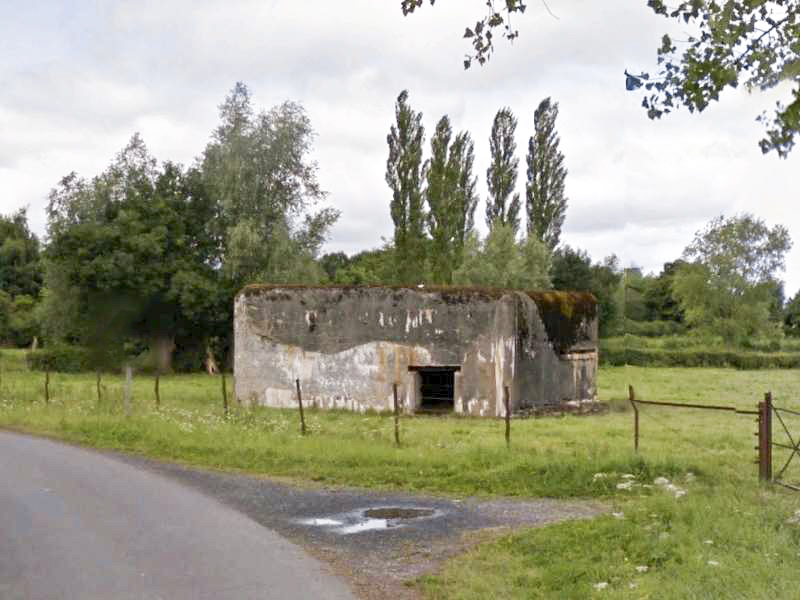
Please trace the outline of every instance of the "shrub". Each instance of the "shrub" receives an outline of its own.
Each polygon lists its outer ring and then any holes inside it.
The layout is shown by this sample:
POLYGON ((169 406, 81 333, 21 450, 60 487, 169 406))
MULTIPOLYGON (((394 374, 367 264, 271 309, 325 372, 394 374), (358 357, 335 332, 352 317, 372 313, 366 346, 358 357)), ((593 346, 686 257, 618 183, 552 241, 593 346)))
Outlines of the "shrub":
POLYGON ((26 356, 28 368, 32 370, 74 373, 91 370, 90 353, 86 348, 61 344, 49 346, 35 351, 28 352, 26 356))
POLYGON ((684 350, 649 349, 629 347, 622 347, 601 343, 600 348, 600 363, 615 366, 627 365, 649 367, 730 367, 746 370, 776 368, 800 368, 800 353, 770 353, 696 349, 684 350))
POLYGON ((681 334, 686 332, 686 325, 673 321, 639 321, 627 319, 624 324, 624 329, 625 333, 644 337, 658 337, 681 334))

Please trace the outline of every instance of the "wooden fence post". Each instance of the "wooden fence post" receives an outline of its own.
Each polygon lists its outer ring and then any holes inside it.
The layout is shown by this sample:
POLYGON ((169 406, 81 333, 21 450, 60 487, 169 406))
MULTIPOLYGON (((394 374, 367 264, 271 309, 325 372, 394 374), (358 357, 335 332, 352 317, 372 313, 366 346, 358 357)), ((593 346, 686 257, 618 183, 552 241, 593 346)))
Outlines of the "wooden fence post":
POLYGON ((224 417, 227 421, 228 415, 228 405, 226 385, 226 377, 224 371, 220 370, 220 374, 222 378, 222 389, 223 405, 224 417))
POLYGON ((393 386, 394 410, 394 428, 395 440, 396 446, 400 447, 399 426, 399 407, 398 398, 397 383, 394 383, 393 386))
POLYGON ((300 384, 300 380, 296 378, 297 397, 298 401, 301 424, 301 435, 306 436, 306 426, 304 418, 301 389, 300 384))
POLYGON ((124 408, 126 416, 130 416, 131 415, 133 387, 133 370, 131 366, 125 366, 125 377, 124 400, 124 408))
POLYGON ((44 388, 45 404, 49 404, 50 395, 49 394, 50 373, 48 368, 45 372, 45 383, 44 388))
POLYGON ((633 386, 629 384, 629 400, 631 404, 634 411, 634 444, 635 452, 639 452, 639 412, 638 408, 636 404, 635 392, 633 386))
POLYGON ((160 379, 160 369, 157 368, 155 376, 154 389, 155 401, 156 409, 160 411, 160 391, 159 387, 160 379))
POLYGON ((508 386, 504 386, 504 394, 505 416, 505 437, 507 448, 511 449, 510 448, 510 424, 511 414, 510 397, 509 390, 508 386))
POLYGON ((97 405, 99 409, 101 402, 101 374, 99 368, 96 372, 96 383, 97 401, 97 405))

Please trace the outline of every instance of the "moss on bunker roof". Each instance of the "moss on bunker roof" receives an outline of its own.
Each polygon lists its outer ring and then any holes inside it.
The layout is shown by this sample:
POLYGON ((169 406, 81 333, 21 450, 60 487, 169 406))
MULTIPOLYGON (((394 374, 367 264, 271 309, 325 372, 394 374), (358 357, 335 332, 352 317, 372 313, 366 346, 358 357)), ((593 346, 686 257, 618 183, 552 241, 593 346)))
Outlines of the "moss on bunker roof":
POLYGON ((568 320, 594 318, 597 313, 597 300, 591 293, 566 291, 527 291, 488 287, 470 287, 425 285, 421 287, 408 285, 313 285, 291 284, 250 284, 242 289, 237 295, 256 295, 260 293, 281 290, 291 291, 318 290, 365 292, 372 290, 403 291, 407 290, 419 293, 431 293, 453 298, 460 297, 467 301, 470 297, 498 299, 507 294, 516 292, 528 295, 537 305, 541 313, 568 320))
POLYGON ((539 314, 547 332, 549 338, 558 352, 562 353, 567 351, 578 342, 585 322, 595 319, 597 315, 597 300, 591 293, 582 292, 549 291, 543 292, 531 291, 527 293, 535 302, 539 310, 539 314))

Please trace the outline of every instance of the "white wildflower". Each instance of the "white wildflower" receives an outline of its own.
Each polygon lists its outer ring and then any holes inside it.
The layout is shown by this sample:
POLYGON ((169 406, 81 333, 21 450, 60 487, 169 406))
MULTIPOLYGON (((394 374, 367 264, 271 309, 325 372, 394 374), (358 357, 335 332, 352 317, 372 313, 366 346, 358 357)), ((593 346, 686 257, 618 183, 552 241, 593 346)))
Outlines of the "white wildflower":
POLYGON ((607 583, 609 582, 598 582, 593 585, 594 589, 599 590, 603 590, 607 588, 609 584, 607 583))
POLYGON ((686 480, 692 482, 690 481, 694 481, 696 478, 695 474, 692 472, 687 472, 686 475, 686 480))
POLYGON ((628 589, 634 589, 638 587, 638 584, 634 582, 630 582, 628 587, 630 588, 628 589))
POLYGON ((686 490, 681 489, 677 489, 674 493, 674 497, 677 499, 682 497, 686 495, 687 494, 686 490))
POLYGON ((800 524, 800 510, 797 510, 792 517, 788 518, 786 522, 788 524, 800 524))
POLYGON ((653 483, 656 485, 667 485, 670 483, 669 480, 663 477, 658 477, 654 479, 653 483))
POLYGON ((635 568, 636 571, 640 573, 646 573, 649 569, 650 568, 646 565, 640 565, 635 568))
POLYGON ((618 519, 623 519, 624 517, 624 512, 611 512, 612 516, 618 519))
POLYGON ((709 539, 706 540, 705 539, 703 543, 708 545, 712 545, 714 544, 713 540, 709 539))
POLYGON ((710 560, 706 563, 710 566, 714 566, 713 567, 719 566, 720 563, 718 561, 714 560, 710 560))
POLYGON ((606 473, 598 472, 600 473, 595 473, 593 476, 593 480, 595 480, 602 479, 607 477, 607 475, 606 473))
POLYGON ((616 484, 616 489, 629 491, 632 487, 632 482, 628 481, 621 483, 616 484))
POLYGON ((635 475, 631 474, 624 474, 620 477, 623 479, 635 479, 635 475))

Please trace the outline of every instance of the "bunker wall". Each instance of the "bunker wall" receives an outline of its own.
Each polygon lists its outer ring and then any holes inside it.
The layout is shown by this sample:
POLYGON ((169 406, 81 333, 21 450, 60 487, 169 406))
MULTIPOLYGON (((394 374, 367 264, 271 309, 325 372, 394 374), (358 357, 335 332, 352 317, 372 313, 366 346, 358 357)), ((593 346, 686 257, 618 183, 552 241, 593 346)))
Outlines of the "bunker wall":
POLYGON ((393 384, 397 384, 402 410, 413 413, 420 403, 420 375, 408 367, 452 366, 461 368, 455 375, 454 410, 458 413, 480 416, 503 416, 503 387, 513 387, 518 345, 517 314, 519 302, 533 304, 522 295, 512 292, 495 295, 456 290, 431 292, 402 288, 248 288, 237 296, 235 307, 235 390, 239 400, 277 407, 296 407, 295 379, 300 379, 305 404, 326 408, 391 410, 393 405, 393 384))

